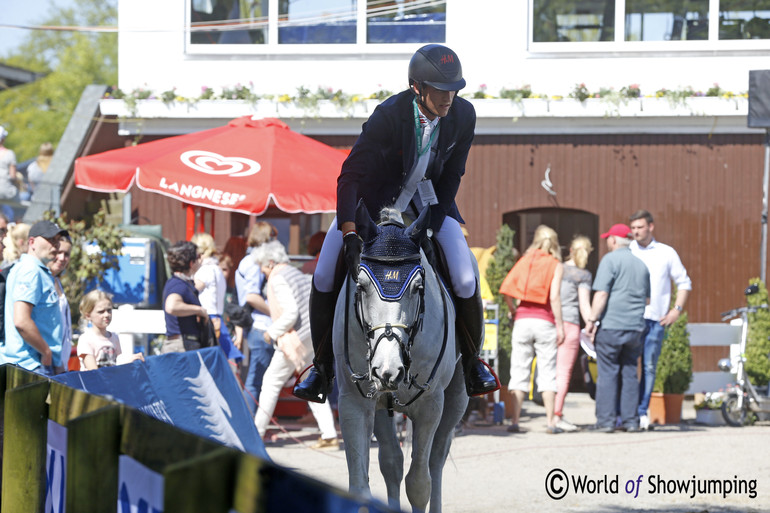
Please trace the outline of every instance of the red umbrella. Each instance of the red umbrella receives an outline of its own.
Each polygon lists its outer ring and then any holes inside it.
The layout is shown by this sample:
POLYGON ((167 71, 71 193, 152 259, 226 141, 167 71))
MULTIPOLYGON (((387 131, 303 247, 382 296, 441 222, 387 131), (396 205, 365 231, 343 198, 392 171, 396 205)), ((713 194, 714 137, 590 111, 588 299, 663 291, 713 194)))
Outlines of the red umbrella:
POLYGON ((336 207, 336 180, 346 153, 290 130, 286 124, 274 118, 254 120, 248 115, 233 120, 226 126, 174 137, 79 158, 75 161, 75 184, 81 188, 101 192, 127 192, 135 180, 139 188, 172 197, 184 202, 208 208, 252 214, 263 214, 271 201, 281 210, 288 213, 313 213, 334 211, 336 207))

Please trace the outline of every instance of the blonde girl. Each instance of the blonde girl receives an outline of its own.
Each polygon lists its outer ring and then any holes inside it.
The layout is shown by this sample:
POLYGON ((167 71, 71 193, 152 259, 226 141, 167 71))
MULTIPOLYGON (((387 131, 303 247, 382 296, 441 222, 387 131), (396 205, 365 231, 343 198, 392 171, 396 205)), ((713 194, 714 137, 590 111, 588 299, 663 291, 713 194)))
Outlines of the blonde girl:
POLYGON ((558 347, 557 356, 557 391, 554 408, 557 419, 556 426, 565 431, 574 431, 578 429, 575 425, 564 419, 562 410, 568 390, 573 367, 579 351, 580 319, 587 321, 590 316, 590 295, 592 283, 592 275, 586 268, 589 256, 593 249, 590 240, 584 236, 576 236, 571 243, 569 257, 565 263, 560 293, 562 306, 562 313, 565 335, 564 343, 558 347))
POLYGON ((94 290, 85 295, 81 300, 79 308, 82 318, 88 325, 79 339, 77 346, 77 352, 81 363, 80 370, 84 371, 126 363, 138 360, 144 361, 143 353, 137 353, 124 358, 121 354, 120 344, 117 334, 106 330, 112 319, 112 296, 104 291, 94 290))

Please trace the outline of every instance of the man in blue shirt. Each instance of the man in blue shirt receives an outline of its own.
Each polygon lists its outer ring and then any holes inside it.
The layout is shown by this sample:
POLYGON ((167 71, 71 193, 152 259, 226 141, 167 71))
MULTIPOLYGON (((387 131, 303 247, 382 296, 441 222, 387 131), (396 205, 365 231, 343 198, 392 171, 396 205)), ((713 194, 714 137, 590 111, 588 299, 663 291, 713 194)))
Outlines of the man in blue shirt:
POLYGON ((639 418, 637 410, 639 398, 639 383, 637 377, 637 361, 641 353, 642 345, 641 335, 644 328, 644 311, 650 297, 650 275, 646 265, 629 250, 631 229, 624 224, 616 224, 600 237, 607 239, 608 252, 601 261, 593 285, 594 294, 590 316, 586 325, 586 331, 595 341, 597 357, 598 377, 596 396, 597 431, 609 433, 614 432, 618 401, 618 394, 620 390, 620 414, 623 427, 626 431, 639 431, 639 418))
POLYGON ((61 356, 62 342, 62 321, 58 295, 53 277, 47 265, 55 256, 62 236, 68 236, 68 232, 51 221, 38 221, 29 230, 28 252, 22 256, 9 273, 6 289, 5 316, 5 332, 6 348, 1 362, 14 364, 31 371, 50 376, 64 370, 61 356))

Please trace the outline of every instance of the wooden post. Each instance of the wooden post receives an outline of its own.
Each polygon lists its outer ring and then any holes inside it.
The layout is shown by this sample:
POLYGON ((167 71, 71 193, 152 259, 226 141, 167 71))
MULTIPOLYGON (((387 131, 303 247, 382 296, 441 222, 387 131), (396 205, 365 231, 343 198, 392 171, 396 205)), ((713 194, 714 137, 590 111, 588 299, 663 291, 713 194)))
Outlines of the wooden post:
POLYGON ((90 513, 99 513, 107 511, 114 511, 118 500, 118 468, 121 433, 121 405, 115 404, 73 419, 68 423, 67 464, 66 511, 72 511, 90 513))
POLYGON ((219 449, 191 459, 169 466, 164 473, 165 483, 165 494, 174 499, 165 503, 164 508, 164 513, 180 513, 226 511, 233 511, 233 487, 238 458, 241 453, 237 450, 226 447, 220 447, 219 449))
POLYGON ((7 390, 5 396, 2 498, 2 510, 6 512, 18 512, 43 513, 45 504, 46 482, 45 468, 48 414, 48 406, 46 402, 50 388, 49 381, 45 379, 43 381, 27 384, 7 390))

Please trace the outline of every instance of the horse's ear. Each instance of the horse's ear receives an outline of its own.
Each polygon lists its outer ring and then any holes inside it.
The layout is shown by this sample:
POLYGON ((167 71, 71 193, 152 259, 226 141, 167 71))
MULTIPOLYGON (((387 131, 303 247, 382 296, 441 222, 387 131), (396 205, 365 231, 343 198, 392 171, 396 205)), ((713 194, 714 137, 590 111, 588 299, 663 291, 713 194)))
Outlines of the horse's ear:
POLYGON ((430 207, 424 207, 417 219, 405 230, 405 235, 409 237, 414 242, 419 246, 422 240, 426 236, 430 223, 430 207))
POLYGON ((372 220, 368 210, 363 201, 362 198, 357 205, 355 221, 357 232, 363 241, 367 242, 373 239, 377 234, 377 224, 372 220))

